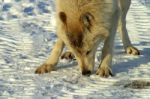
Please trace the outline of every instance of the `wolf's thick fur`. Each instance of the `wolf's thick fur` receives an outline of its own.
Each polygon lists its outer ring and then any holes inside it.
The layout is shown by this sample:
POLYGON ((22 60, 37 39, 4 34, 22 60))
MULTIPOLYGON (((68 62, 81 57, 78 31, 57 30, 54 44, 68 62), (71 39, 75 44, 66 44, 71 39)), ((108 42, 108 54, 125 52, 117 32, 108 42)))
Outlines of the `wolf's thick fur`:
POLYGON ((58 62, 60 56, 64 47, 65 44, 71 52, 70 55, 73 54, 77 60, 80 67, 83 75, 90 74, 93 70, 94 66, 95 54, 98 46, 101 41, 104 41, 104 46, 102 52, 102 56, 100 65, 96 73, 102 77, 107 77, 112 74, 111 68, 113 47, 114 39, 118 24, 119 22, 119 27, 120 33, 124 46, 124 47, 128 54, 132 54, 136 55, 140 53, 139 52, 135 47, 133 47, 129 39, 126 27, 126 15, 130 5, 131 1, 132 0, 56 0, 56 9, 57 29, 57 33, 58 39, 51 53, 51 54, 45 63, 36 70, 37 71, 35 72, 40 74, 49 72, 53 70, 55 70, 55 66, 58 62))

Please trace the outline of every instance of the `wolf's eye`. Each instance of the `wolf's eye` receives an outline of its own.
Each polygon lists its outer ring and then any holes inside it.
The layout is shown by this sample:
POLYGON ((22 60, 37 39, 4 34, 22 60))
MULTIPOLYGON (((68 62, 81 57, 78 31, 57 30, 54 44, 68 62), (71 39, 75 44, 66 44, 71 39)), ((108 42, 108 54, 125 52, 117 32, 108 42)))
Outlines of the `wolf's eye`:
POLYGON ((92 25, 94 18, 94 17, 91 13, 87 12, 83 15, 82 15, 81 19, 85 27, 90 31, 93 24, 92 25))
POLYGON ((86 56, 87 54, 88 56, 91 51, 90 50, 86 52, 86 56))

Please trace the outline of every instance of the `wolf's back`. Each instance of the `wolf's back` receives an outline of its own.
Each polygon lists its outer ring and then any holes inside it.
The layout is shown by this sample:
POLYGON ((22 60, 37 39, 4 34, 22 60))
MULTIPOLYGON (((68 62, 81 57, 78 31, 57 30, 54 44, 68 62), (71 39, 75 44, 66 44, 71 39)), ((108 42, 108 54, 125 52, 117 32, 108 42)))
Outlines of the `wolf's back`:
POLYGON ((117 6, 113 6, 116 5, 117 5, 117 0, 56 0, 56 9, 57 13, 61 12, 61 11, 66 13, 69 21, 70 18, 71 20, 74 19, 79 19, 79 17, 83 14, 87 12, 91 13, 95 16, 100 16, 109 14, 113 13, 117 6))

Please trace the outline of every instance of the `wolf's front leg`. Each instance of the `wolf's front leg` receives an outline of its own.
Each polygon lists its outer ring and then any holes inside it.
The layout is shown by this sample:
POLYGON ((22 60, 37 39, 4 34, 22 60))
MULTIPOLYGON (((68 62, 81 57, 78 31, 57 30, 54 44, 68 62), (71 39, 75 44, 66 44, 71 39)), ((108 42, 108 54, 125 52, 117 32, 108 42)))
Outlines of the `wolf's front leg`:
POLYGON ((113 76, 111 68, 112 63, 113 49, 114 42, 116 31, 117 28, 119 15, 118 10, 115 10, 117 11, 113 14, 112 19, 112 25, 109 32, 109 36, 107 37, 106 38, 104 44, 103 51, 102 49, 102 54, 101 63, 96 73, 96 74, 101 76, 102 77, 108 77, 109 75, 113 76))
POLYGON ((101 76, 102 77, 108 77, 109 75, 113 76, 111 68, 112 60, 113 45, 113 42, 111 42, 112 40, 111 41, 108 37, 108 40, 107 38, 104 44, 104 46, 102 50, 102 56, 100 65, 96 73, 96 74, 101 76))
POLYGON ((44 64, 37 68, 35 72, 37 74, 41 74, 51 72, 51 71, 55 70, 55 65, 58 63, 59 57, 61 54, 64 47, 64 42, 62 40, 58 39, 55 44, 51 53, 51 54, 44 64))

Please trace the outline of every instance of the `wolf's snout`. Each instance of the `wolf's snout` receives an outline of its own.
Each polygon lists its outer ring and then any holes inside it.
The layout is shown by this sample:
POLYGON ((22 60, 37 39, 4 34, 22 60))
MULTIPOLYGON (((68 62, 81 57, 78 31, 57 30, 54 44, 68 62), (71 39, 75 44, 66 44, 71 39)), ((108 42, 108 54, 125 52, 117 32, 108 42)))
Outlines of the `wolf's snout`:
POLYGON ((87 76, 91 75, 91 71, 89 70, 82 70, 82 75, 87 75, 87 76))

